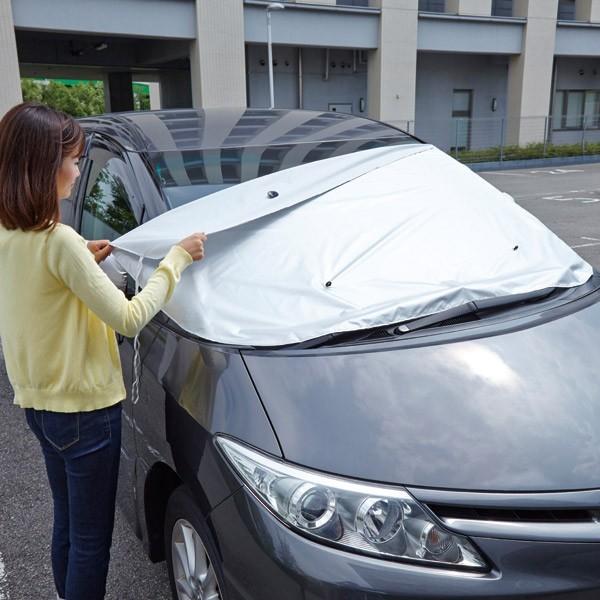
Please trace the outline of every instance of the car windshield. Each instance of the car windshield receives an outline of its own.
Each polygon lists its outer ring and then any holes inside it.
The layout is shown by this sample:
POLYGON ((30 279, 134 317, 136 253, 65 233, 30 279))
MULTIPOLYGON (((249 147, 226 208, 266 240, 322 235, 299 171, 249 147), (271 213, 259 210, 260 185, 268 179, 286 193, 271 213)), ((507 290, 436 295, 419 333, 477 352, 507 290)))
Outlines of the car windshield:
POLYGON ((174 208, 234 185, 300 165, 337 156, 374 148, 419 143, 415 139, 400 131, 389 129, 390 133, 382 136, 347 139, 337 139, 305 143, 236 147, 224 147, 216 149, 186 150, 155 152, 150 154, 151 163, 161 184, 170 208, 174 208))
MULTIPOLYGON (((185 330, 204 339, 241 346, 278 346, 314 340, 326 335, 358 331, 415 321, 410 327, 424 325, 415 320, 475 303, 535 292, 549 288, 570 288, 586 283, 593 271, 576 253, 506 195, 441 151, 427 144, 415 143, 367 149, 298 165, 288 170, 285 154, 271 172, 260 177, 262 152, 251 162, 238 161, 242 183, 165 212, 113 242, 119 262, 131 273, 141 272, 141 285, 173 244, 195 230, 208 233, 206 257, 200 265, 190 266, 164 312, 185 330)), ((178 173, 174 164, 168 172, 193 182, 181 160, 178 173)), ((227 185, 227 169, 219 170, 221 181, 203 177, 211 185, 227 185)), ((221 163, 209 163, 204 154, 199 173, 221 163)), ((311 154, 303 149, 304 161, 311 154)))

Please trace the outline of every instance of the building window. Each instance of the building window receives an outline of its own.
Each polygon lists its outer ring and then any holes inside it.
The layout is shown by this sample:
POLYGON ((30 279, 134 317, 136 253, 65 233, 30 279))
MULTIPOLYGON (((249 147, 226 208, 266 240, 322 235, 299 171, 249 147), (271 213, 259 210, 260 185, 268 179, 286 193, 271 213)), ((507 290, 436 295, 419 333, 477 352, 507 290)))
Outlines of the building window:
POLYGON ((556 92, 554 103, 553 116, 554 121, 553 126, 554 130, 564 129, 569 130, 596 129, 600 129, 600 90, 561 90, 556 92))
POLYGON ((575 7, 575 0, 559 0, 558 13, 557 20, 575 20, 575 16, 576 12, 575 7))
POLYGON ((419 11, 424 12, 430 12, 445 13, 445 0, 419 0, 419 6, 418 4, 419 11))
POLYGON ((513 17, 513 0, 493 0, 492 7, 492 15, 502 17, 513 17))
POLYGON ((368 7, 369 5, 369 0, 336 0, 336 4, 338 5, 353 6, 368 7))

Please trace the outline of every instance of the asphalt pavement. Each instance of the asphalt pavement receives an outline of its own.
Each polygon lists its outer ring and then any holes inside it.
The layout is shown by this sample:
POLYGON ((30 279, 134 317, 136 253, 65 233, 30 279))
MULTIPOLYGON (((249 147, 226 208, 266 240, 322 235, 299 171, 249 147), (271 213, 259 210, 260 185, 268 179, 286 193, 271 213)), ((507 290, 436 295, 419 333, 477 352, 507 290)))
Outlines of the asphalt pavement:
POLYGON ((588 164, 540 169, 486 172, 480 173, 487 181, 513 197, 517 203, 537 217, 575 250, 596 269, 600 269, 600 164, 588 164))
MULTIPOLYGON (((0 488, 0 600, 55 600, 49 556, 52 515, 51 501, 39 445, 25 424, 22 410, 12 405, 13 393, 7 380, 0 349, 0 472, 2 478, 0 488)), ((518 203, 537 217, 578 252, 596 268, 600 268, 600 164, 480 173, 487 181, 513 196, 518 203)), ((141 544, 134 535, 118 509, 109 576, 107 600, 170 600, 165 563, 153 564, 146 558, 141 544)))
MULTIPOLYGON (((50 543, 52 520, 52 503, 39 444, 25 423, 23 410, 12 404, 13 392, 7 380, 2 354, 0 349, 0 594, 0 600, 56 600, 50 562, 50 543)), ((119 510, 117 510, 106 596, 106 600, 171 600, 165 563, 153 564, 148 560, 139 541, 119 510)))

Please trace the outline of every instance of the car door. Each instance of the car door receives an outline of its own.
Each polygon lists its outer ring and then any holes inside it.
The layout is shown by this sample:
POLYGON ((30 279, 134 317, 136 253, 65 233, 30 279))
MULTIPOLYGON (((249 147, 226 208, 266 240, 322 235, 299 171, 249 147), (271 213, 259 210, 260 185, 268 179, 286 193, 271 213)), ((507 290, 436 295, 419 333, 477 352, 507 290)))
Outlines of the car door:
MULTIPOLYGON (((110 140, 94 137, 83 170, 77 204, 75 209, 74 224, 84 238, 88 240, 104 239, 113 240, 137 226, 144 219, 145 209, 137 190, 134 174, 128 159, 110 140)), ((119 502, 129 521, 137 526, 135 506, 135 459, 136 455, 134 425, 134 420, 130 401, 124 401, 123 406, 121 468, 119 492, 119 502)), ((133 339, 118 335, 118 339, 125 383, 128 394, 131 388, 133 357, 133 339)), ((134 285, 130 277, 127 277, 128 292, 133 295, 134 285)))
MULTIPOLYGON (((166 433, 166 397, 162 379, 166 371, 172 372, 171 361, 182 339, 163 325, 169 320, 160 311, 138 335, 141 361, 138 404, 133 405, 131 391, 134 377, 133 362, 133 339, 117 335, 128 397, 123 405, 122 454, 119 494, 119 503, 127 518, 141 537, 146 537, 144 522, 144 486, 149 471, 156 462, 174 463, 166 433)), ((106 239, 113 240, 164 210, 159 193, 139 156, 124 156, 109 141, 95 138, 89 152, 89 162, 84 165, 85 189, 80 202, 79 221, 81 234, 87 239, 106 239)), ((127 276, 128 295, 134 295, 135 285, 131 277, 127 276)))

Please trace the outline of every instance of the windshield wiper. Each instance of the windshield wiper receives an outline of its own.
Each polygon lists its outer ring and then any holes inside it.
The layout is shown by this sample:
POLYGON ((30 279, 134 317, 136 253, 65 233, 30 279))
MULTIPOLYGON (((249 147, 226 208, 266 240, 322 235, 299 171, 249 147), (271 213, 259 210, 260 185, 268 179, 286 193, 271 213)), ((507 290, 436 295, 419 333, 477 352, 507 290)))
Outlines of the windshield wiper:
POLYGON ((553 287, 526 293, 497 297, 481 300, 471 301, 456 307, 430 315, 412 320, 384 327, 380 326, 368 329, 332 333, 300 343, 294 344, 294 348, 305 349, 310 349, 328 345, 332 345, 345 341, 357 342, 371 337, 374 332, 384 332, 391 336, 399 336, 429 327, 439 326, 446 322, 469 316, 476 316, 487 311, 494 312, 498 309, 504 309, 510 306, 525 304, 545 298, 554 292, 557 288, 553 287))
POLYGON ((468 302, 462 305, 431 315, 415 319, 415 320, 399 324, 391 328, 392 332, 397 335, 403 334, 422 329, 464 316, 471 315, 476 315, 485 311, 493 310, 501 308, 506 308, 512 305, 523 304, 538 300, 546 297, 556 290, 556 288, 545 288, 545 289, 524 293, 473 301, 468 302))

